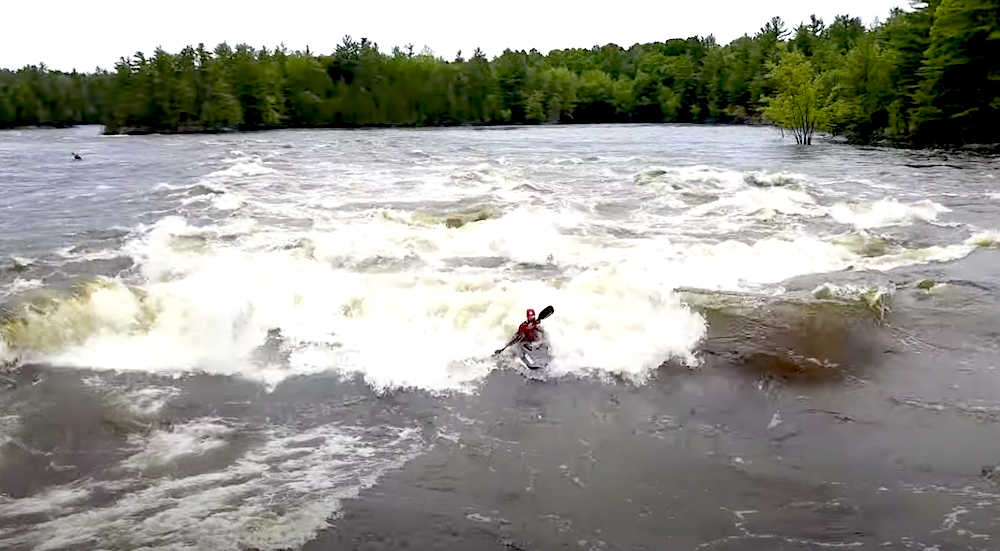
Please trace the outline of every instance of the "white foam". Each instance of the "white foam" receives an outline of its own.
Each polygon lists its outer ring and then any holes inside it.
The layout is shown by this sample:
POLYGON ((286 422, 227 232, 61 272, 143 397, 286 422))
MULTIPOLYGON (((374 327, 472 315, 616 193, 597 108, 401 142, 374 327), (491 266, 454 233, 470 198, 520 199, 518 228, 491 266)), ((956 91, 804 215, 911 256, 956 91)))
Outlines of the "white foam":
POLYGON ((163 409, 169 399, 180 394, 180 390, 176 388, 162 387, 150 387, 133 390, 124 393, 122 400, 126 403, 129 410, 139 416, 146 417, 155 415, 163 409))
POLYGON ((781 171, 770 173, 759 171, 750 171, 744 174, 744 181, 759 187, 767 187, 772 186, 797 188, 803 186, 808 179, 808 177, 802 174, 781 171))
MULTIPOLYGON (((0 500, 0 517, 12 517, 35 513, 48 513, 52 519, 29 526, 0 527, 0 547, 27 546, 41 551, 85 545, 89 548, 139 547, 150 550, 238 549, 246 547, 265 550, 297 548, 314 538, 340 507, 341 500, 356 497, 360 491, 373 485, 386 471, 399 467, 422 450, 418 430, 379 427, 377 435, 367 435, 363 429, 328 424, 297 433, 280 427, 267 430, 263 444, 248 451, 224 469, 181 478, 140 476, 109 483, 94 483, 52 489, 43 494, 18 500, 0 500), (101 507, 86 505, 82 501, 101 487, 118 492, 118 500, 101 507)), ((159 453, 172 451, 159 435, 154 435, 148 446, 123 462, 126 472, 132 465, 145 463, 159 453)))
POLYGON ((11 362, 15 360, 18 356, 12 349, 10 345, 7 343, 2 334, 0 334, 0 363, 5 362, 11 362))
POLYGON ((104 398, 108 403, 127 411, 138 418, 150 418, 158 414, 171 398, 179 395, 181 391, 178 387, 164 386, 137 387, 131 384, 124 384, 113 380, 108 380, 99 374, 83 377, 82 382, 89 387, 106 393, 104 398))
POLYGON ((962 244, 960 245, 932 246, 921 249, 908 250, 876 257, 867 258, 859 262, 859 267, 885 271, 905 266, 938 262, 945 262, 957 260, 965 257, 975 249, 975 245, 962 244))
POLYGON ((183 186, 179 186, 162 183, 157 185, 154 189, 174 192, 174 196, 183 196, 192 190, 203 191, 195 195, 181 198, 179 202, 184 205, 207 203, 213 208, 222 211, 234 211, 244 206, 249 200, 241 190, 245 188, 265 189, 276 180, 273 176, 280 175, 279 171, 266 165, 260 156, 249 156, 239 151, 232 151, 234 156, 223 160, 231 166, 207 174, 194 184, 183 186), (208 189, 211 193, 202 192, 208 189), (258 177, 273 177, 263 179, 258 177))
POLYGON ((720 290, 753 290, 760 285, 776 283, 791 277, 811 273, 833 271, 846 268, 859 258, 847 248, 807 236, 801 236, 794 239, 767 238, 751 243, 733 240, 727 240, 720 243, 696 244, 676 251, 677 260, 674 266, 665 266, 664 277, 677 278, 678 285, 720 290))
POLYGON ((222 175, 223 176, 239 177, 252 176, 264 174, 273 174, 277 172, 274 168, 265 166, 263 162, 263 158, 257 154, 248 154, 241 150, 236 149, 228 151, 231 156, 224 159, 222 161, 231 165, 230 167, 223 169, 217 170, 209 174, 209 177, 222 175))
MULTIPOLYGON (((61 488, 52 488, 31 496, 15 499, 0 495, 0 518, 46 513, 51 514, 59 511, 83 500, 89 495, 90 491, 80 488, 65 487, 61 488)), ((0 529, 0 537, 4 532, 0 529)))
POLYGON ((917 220, 928 221, 935 221, 939 214, 951 212, 948 208, 929 200, 924 200, 909 204, 900 203, 897 199, 889 197, 872 203, 861 203, 855 204, 837 203, 830 208, 830 217, 841 223, 850 224, 859 229, 867 229, 910 224, 917 220))
POLYGON ((67 261, 76 262, 89 262, 114 259, 120 257, 120 252, 112 248, 86 252, 74 252, 75 247, 69 247, 56 252, 67 261))
POLYGON ((236 210, 244 205, 244 200, 236 194, 231 193, 227 193, 216 197, 212 200, 213 207, 219 210, 236 210))
POLYGON ((968 239, 966 240, 965 245, 987 248, 996 248, 1000 247, 1000 231, 996 230, 985 230, 976 233, 968 239))
POLYGON ((35 259, 22 257, 13 254, 10 258, 13 268, 18 269, 23 269, 27 267, 31 266, 35 263, 35 259))
POLYGON ((156 470, 174 462, 180 457, 199 455, 226 444, 226 439, 234 430, 217 418, 204 418, 165 430, 154 431, 143 450, 130 457, 123 465, 127 468, 138 470, 156 470))
POLYGON ((9 284, 0 287, 0 299, 6 298, 33 289, 39 288, 43 286, 43 281, 36 279, 27 279, 17 278, 9 284))
POLYGON ((697 165, 686 167, 652 167, 636 175, 636 181, 641 185, 649 184, 658 187, 665 185, 678 186, 685 189, 709 191, 718 191, 735 190, 746 187, 745 175, 739 172, 706 165, 697 165))
POLYGON ((793 189, 777 187, 753 188, 742 190, 709 203, 692 208, 687 213, 699 216, 703 216, 710 213, 715 214, 725 214, 732 213, 763 218, 772 218, 776 213, 806 216, 816 216, 822 214, 817 207, 815 201, 808 193, 793 189))

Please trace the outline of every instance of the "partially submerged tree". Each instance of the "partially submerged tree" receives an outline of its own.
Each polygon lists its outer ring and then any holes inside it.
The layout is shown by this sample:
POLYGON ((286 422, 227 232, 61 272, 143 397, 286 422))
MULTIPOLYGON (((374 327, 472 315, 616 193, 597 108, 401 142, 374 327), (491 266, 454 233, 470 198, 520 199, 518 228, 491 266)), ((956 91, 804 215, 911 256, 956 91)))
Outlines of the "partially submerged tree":
POLYGON ((789 131, 799 145, 810 145, 815 132, 828 129, 829 115, 825 100, 822 95, 820 79, 808 58, 797 49, 781 51, 777 62, 769 61, 767 77, 774 85, 775 95, 761 97, 761 102, 765 104, 763 115, 784 130, 789 131))

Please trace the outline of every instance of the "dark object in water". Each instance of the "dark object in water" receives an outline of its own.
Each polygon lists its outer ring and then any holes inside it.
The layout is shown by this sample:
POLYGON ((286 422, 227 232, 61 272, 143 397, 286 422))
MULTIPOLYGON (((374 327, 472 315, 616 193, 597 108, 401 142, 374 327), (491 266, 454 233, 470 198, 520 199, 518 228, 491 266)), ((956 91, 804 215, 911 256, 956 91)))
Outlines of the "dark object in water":
POLYGON ((984 465, 981 470, 981 476, 986 479, 992 482, 996 483, 1000 483, 1000 467, 993 465, 984 465))

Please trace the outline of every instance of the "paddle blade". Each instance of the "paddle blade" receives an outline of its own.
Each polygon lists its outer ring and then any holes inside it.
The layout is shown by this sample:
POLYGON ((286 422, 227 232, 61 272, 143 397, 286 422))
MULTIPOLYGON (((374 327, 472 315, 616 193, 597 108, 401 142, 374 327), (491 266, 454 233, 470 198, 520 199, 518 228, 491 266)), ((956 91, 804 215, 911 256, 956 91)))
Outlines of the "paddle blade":
POLYGON ((542 310, 537 317, 538 321, 541 321, 552 315, 554 312, 553 306, 549 305, 542 310))

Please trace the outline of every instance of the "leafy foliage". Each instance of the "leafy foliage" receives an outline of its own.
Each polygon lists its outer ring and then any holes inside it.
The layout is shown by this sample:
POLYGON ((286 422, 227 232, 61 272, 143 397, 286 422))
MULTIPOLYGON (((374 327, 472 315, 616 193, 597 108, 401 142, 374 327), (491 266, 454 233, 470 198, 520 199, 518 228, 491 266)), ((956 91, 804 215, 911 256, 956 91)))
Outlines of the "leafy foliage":
POLYGON ((790 130, 799 145, 810 145, 816 130, 824 130, 828 128, 829 110, 822 97, 820 79, 810 62, 801 51, 795 49, 781 53, 777 62, 769 62, 767 77, 775 84, 776 96, 761 98, 766 105, 762 114, 782 128, 790 130))
POLYGON ((908 11, 894 9, 886 21, 866 28, 859 18, 841 15, 828 25, 814 16, 791 30, 778 16, 770 19, 756 32, 720 46, 711 35, 634 45, 626 49, 615 44, 541 52, 506 50, 491 61, 478 49, 466 59, 460 51, 451 62, 426 50, 415 54, 412 44, 383 53, 375 42, 347 37, 329 56, 302 51, 222 44, 209 52, 202 43, 173 54, 158 48, 150 58, 139 52, 116 63, 112 72, 98 69, 88 74, 52 72, 43 65, 0 71, 0 127, 102 123, 108 133, 195 132, 286 127, 427 126, 470 124, 519 124, 637 122, 689 122, 772 123, 790 132, 799 144, 810 144, 815 132, 826 131, 860 143, 888 139, 922 146, 994 141, 1000 118, 1000 56, 991 54, 1000 50, 1000 0, 929 0, 908 11))

